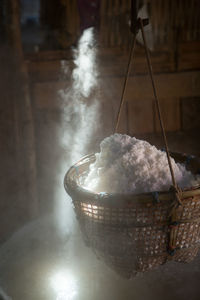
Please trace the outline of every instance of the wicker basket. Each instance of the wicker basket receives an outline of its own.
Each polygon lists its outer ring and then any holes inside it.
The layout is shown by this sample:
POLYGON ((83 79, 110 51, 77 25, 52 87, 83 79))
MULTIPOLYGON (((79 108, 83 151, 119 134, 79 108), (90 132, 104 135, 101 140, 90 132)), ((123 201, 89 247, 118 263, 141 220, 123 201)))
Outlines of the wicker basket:
MULTIPOLYGON (((154 268, 171 260, 187 263, 193 260, 197 254, 200 244, 200 186, 182 191, 181 200, 183 205, 176 205, 173 191, 163 192, 146 193, 137 195, 129 194, 120 194, 92 193, 82 188, 79 184, 79 177, 87 174, 89 165, 96 160, 93 154, 83 158, 76 164, 70 168, 65 177, 64 181, 65 189, 71 197, 75 206, 75 210, 84 239, 87 245, 91 247, 99 258, 103 259, 105 263, 124 277, 129 278, 133 276, 138 272, 143 272, 154 268), (173 208, 173 220, 170 216, 173 208)), ((186 163, 188 169, 193 170, 196 174, 200 169, 200 161, 198 158, 176 153, 171 153, 171 156, 178 162, 186 163)))

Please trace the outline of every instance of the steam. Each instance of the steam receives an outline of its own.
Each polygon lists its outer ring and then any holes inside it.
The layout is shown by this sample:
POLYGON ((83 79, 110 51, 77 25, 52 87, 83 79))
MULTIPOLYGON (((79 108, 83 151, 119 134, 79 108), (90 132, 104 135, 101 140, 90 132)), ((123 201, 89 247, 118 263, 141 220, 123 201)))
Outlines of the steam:
MULTIPOLYGON (((80 159, 83 155, 87 154, 88 148, 97 129, 98 119, 97 111, 99 106, 97 96, 97 78, 98 76, 96 60, 96 51, 93 27, 84 31, 78 43, 77 49, 74 50, 74 63, 75 67, 72 73, 72 81, 66 89, 58 92, 64 104, 63 108, 61 136, 60 139, 65 154, 64 159, 61 163, 61 167, 59 181, 63 182, 64 175, 70 166, 80 159)), ((69 221, 73 219, 72 216, 73 214, 70 206, 66 207, 66 194, 62 188, 63 193, 61 196, 59 187, 59 195, 56 195, 56 209, 57 215, 60 225, 60 229, 69 228, 69 221)), ((68 65, 62 62, 62 69, 66 75, 68 72, 68 65)))
POLYGON ((1 287, 0 288, 0 300, 12 300, 12 298, 11 298, 5 294, 5 293, 1 287))
POLYGON ((85 30, 82 36, 79 41, 78 48, 78 49, 74 51, 75 55, 75 59, 74 62, 76 66, 76 67, 73 72, 73 94, 76 96, 80 97, 84 96, 85 97, 89 97, 92 91, 96 88, 97 84, 97 78, 98 74, 96 66, 96 53, 94 37, 93 29, 91 28, 86 30, 85 30))
POLYGON ((54 291, 57 295, 57 296, 56 300, 66 300, 64 299, 72 300, 76 297, 78 289, 78 287, 75 279, 72 275, 72 274, 68 272, 68 273, 61 271, 63 272, 56 273, 51 279, 51 286, 53 287, 54 291))
POLYGON ((63 131, 62 144, 65 148, 67 152, 67 160, 69 164, 73 163, 83 155, 86 154, 87 146, 90 142, 93 134, 97 128, 97 118, 98 102, 96 98, 97 80, 98 75, 96 61, 96 52, 93 28, 89 28, 83 32, 83 34, 79 41, 77 49, 74 52, 74 61, 75 67, 72 73, 72 84, 65 90, 58 91, 64 103, 63 126, 63 131))

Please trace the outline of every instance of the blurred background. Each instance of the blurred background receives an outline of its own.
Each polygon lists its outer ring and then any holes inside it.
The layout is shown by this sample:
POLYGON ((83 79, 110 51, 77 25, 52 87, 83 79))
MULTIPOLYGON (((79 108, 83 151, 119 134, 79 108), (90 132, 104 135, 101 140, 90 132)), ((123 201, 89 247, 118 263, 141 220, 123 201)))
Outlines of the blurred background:
MULTIPOLYGON (((0 245, 4 245, 15 232, 31 221, 55 212, 71 211, 71 204, 65 204, 63 185, 63 177, 69 166, 83 155, 98 151, 98 145, 103 138, 113 133, 129 56, 132 34, 129 30, 131 0, 0 0, 0 7, 0 129, 0 156, 1 174, 0 187, 1 191, 0 208, 0 245), (84 82, 89 82, 90 88, 84 86, 84 82), (60 203, 61 195, 64 200, 60 203)), ((199 155, 200 151, 199 135, 200 125, 200 2, 196 0, 138 0, 139 17, 149 17, 149 24, 145 29, 166 131, 171 150, 199 155)), ((138 34, 127 88, 125 96, 126 100, 121 118, 119 132, 146 139, 159 147, 163 146, 158 119, 141 36, 138 34)), ((69 225, 65 221, 70 216, 64 213, 63 229, 69 225)), ((37 299, 26 296, 20 300, 37 299)), ((57 214, 59 221, 61 215, 57 214)))

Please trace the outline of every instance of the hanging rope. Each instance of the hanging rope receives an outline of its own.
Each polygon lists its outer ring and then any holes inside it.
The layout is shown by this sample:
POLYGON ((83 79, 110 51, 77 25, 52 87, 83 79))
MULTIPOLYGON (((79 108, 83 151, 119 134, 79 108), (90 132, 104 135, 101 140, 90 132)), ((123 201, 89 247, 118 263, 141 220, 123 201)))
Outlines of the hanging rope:
POLYGON ((154 95, 155 99, 156 106, 157 108, 160 125, 164 141, 168 163, 171 175, 173 187, 175 191, 176 197, 179 204, 182 204, 180 198, 178 194, 179 192, 178 186, 176 182, 173 170, 169 153, 169 150, 166 136, 163 121, 160 106, 159 101, 157 95, 156 89, 153 76, 152 67, 150 59, 149 51, 148 50, 145 36, 144 31, 143 22, 141 18, 139 18, 139 21, 143 39, 145 51, 147 62, 148 67, 152 85, 154 95))
POLYGON ((131 66, 132 59, 135 45, 136 35, 133 35, 131 45, 130 55, 129 56, 127 68, 124 82, 123 87, 122 93, 120 101, 120 104, 117 116, 116 124, 114 132, 117 132, 118 130, 120 120, 123 106, 125 101, 125 93, 127 85, 129 74, 130 74, 131 66))
MULTIPOLYGON (((166 136, 163 122, 161 112, 159 101, 157 95, 156 89, 153 76, 152 67, 149 52, 147 46, 144 30, 143 20, 140 17, 138 20, 139 28, 141 29, 144 45, 147 62, 149 73, 151 80, 156 105, 158 113, 159 120, 163 137, 165 146, 168 163, 171 175, 173 188, 177 202, 182 205, 182 203, 180 199, 179 194, 180 191, 176 182, 173 170, 169 153, 169 150, 166 136)), ((125 93, 130 72, 131 68, 131 64, 134 50, 136 37, 136 34, 133 34, 132 42, 131 45, 131 49, 129 57, 127 69, 121 97, 120 102, 119 110, 118 111, 115 129, 114 133, 115 132, 117 132, 119 125, 120 120, 123 106, 125 101, 125 93)))

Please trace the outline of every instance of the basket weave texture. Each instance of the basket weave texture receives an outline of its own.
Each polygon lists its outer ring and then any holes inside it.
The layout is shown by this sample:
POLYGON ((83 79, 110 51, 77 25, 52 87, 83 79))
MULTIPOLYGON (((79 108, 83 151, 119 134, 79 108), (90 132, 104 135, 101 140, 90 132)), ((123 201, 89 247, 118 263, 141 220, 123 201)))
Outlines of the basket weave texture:
MULTIPOLYGON (((86 244, 91 247, 99 258, 100 258, 109 266, 122 276, 128 278, 132 277, 138 272, 143 272, 154 268, 171 260, 187 263, 193 260, 197 255, 200 245, 200 186, 182 191, 181 197, 182 205, 176 205, 173 191, 154 193, 148 193, 136 195, 132 194, 120 194, 92 193, 82 188, 79 184, 80 177, 87 174, 89 166, 95 159, 95 155, 88 155, 82 159, 76 164, 70 168, 65 177, 64 182, 66 190, 71 197, 74 205, 77 218, 86 244), (171 216, 173 210, 173 220, 171 216)), ((192 157, 186 168, 198 170, 199 159, 192 157)), ((171 155, 179 162, 184 162, 188 161, 188 156, 175 153, 171 155)))

